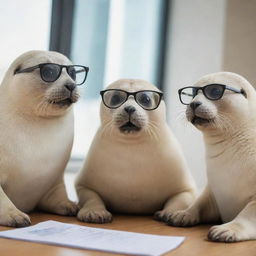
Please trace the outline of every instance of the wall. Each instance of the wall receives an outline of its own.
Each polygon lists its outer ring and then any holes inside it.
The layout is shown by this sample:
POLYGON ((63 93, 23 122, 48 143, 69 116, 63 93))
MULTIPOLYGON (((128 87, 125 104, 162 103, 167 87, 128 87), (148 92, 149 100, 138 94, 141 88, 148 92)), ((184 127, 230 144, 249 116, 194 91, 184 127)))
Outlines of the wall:
POLYGON ((255 13, 256 9, 256 1, 254 0, 247 1, 235 0, 228 0, 226 20, 225 37, 224 47, 223 64, 223 70, 232 71, 240 74, 244 76, 256 87, 256 17, 255 13))
POLYGON ((180 142, 193 175, 200 190, 202 189, 206 182, 205 171, 204 148, 201 134, 191 125, 187 123, 184 114, 184 106, 179 102, 177 90, 182 87, 192 84, 202 76, 208 73, 219 71, 222 69, 223 43, 225 22, 226 0, 195 0, 191 1, 183 0, 173 0, 170 9, 171 13, 168 28, 168 46, 166 56, 167 60, 165 74, 165 87, 167 91, 166 99, 168 99, 168 117, 170 126, 180 142))

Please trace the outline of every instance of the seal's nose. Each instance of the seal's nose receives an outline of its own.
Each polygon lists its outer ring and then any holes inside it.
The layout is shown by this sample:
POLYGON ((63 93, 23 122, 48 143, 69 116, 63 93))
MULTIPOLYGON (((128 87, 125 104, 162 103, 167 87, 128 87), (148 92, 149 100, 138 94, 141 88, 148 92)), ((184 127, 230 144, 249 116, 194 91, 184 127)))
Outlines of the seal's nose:
POLYGON ((191 102, 190 105, 191 109, 194 110, 203 103, 199 101, 193 101, 195 102, 191 102))
POLYGON ((71 93, 76 87, 76 84, 72 83, 68 83, 64 85, 71 93))
POLYGON ((135 110, 135 107, 131 106, 127 106, 123 109, 130 115, 134 112, 135 112, 136 108, 135 110))

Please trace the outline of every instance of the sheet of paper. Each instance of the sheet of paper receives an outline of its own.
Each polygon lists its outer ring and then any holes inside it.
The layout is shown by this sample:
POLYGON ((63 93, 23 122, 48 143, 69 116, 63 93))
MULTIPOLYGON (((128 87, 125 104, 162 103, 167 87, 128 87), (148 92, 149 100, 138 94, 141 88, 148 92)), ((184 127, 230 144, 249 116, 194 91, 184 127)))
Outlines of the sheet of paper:
POLYGON ((55 221, 45 221, 29 227, 10 230, 0 232, 0 237, 14 239, 23 240, 42 243, 59 245, 83 249, 97 250, 118 253, 134 255, 150 255, 154 256, 161 255, 179 246, 184 241, 184 237, 165 236, 153 235, 104 229, 87 227, 79 225, 62 223, 55 221))

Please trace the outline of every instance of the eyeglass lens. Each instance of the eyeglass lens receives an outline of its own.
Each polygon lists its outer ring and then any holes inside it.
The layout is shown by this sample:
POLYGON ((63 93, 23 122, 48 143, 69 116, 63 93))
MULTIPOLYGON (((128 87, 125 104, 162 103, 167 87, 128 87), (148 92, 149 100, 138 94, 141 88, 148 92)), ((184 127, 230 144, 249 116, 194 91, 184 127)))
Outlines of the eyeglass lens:
POLYGON ((57 65, 53 64, 45 64, 47 65, 43 65, 40 70, 42 79, 47 82, 52 82, 56 80, 58 78, 61 71, 61 67, 57 65))
POLYGON ((86 71, 84 67, 76 66, 68 66, 67 68, 67 72, 70 76, 76 83, 78 85, 82 84, 85 81, 86 77, 86 71))
POLYGON ((214 85, 209 85, 204 87, 204 91, 205 95, 208 99, 216 100, 221 98, 224 92, 225 88, 223 86, 216 84, 212 84, 214 85))
POLYGON ((198 93, 201 90, 203 90, 204 95, 209 99, 213 100, 217 100, 221 98, 224 92, 225 89, 226 88, 221 85, 215 84, 211 84, 213 85, 208 85, 204 87, 200 88, 192 87, 184 88, 181 92, 180 94, 181 100, 184 104, 190 104, 193 99, 198 93))
POLYGON ((192 99, 195 97, 196 93, 196 92, 195 88, 189 87, 187 88, 185 88, 181 90, 180 94, 180 98, 182 102, 182 103, 187 105, 191 103, 192 99))
POLYGON ((127 98, 127 94, 123 91, 113 90, 109 90, 111 91, 105 91, 104 94, 104 102, 108 107, 113 108, 117 108, 123 104, 126 100, 127 98))
POLYGON ((160 99, 160 95, 154 92, 147 91, 149 92, 143 91, 145 92, 138 92, 136 95, 136 99, 137 103, 143 107, 143 108, 148 109, 153 109, 157 107, 159 103, 160 99))
MULTIPOLYGON (((153 109, 157 107, 159 103, 160 99, 160 95, 158 93, 147 91, 142 91, 144 92, 140 92, 136 93, 135 99, 137 103, 145 109, 153 109)), ((112 90, 108 91, 105 91, 103 98, 106 105, 111 108, 117 108, 121 106, 127 99, 128 98, 128 94, 124 91, 112 90)))
MULTIPOLYGON (((46 64, 42 66, 40 71, 41 73, 42 79, 47 82, 53 82, 57 80, 60 75, 61 70, 62 70, 61 66, 54 64, 46 64)), ((82 84, 85 81, 86 77, 86 69, 85 71, 84 67, 76 66, 67 66, 67 72, 69 75, 76 83, 78 85, 82 84)))

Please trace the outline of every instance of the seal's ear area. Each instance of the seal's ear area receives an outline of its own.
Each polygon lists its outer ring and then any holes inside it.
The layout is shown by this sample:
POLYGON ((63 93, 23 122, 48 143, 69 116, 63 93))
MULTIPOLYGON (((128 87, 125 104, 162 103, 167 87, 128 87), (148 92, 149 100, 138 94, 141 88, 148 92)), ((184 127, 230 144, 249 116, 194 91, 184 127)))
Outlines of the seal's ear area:
POLYGON ((21 68, 20 64, 19 66, 18 64, 17 68, 14 69, 14 71, 13 75, 17 74, 17 73, 21 68))
POLYGON ((247 94, 244 89, 241 89, 241 94, 246 98, 247 98, 247 94))

